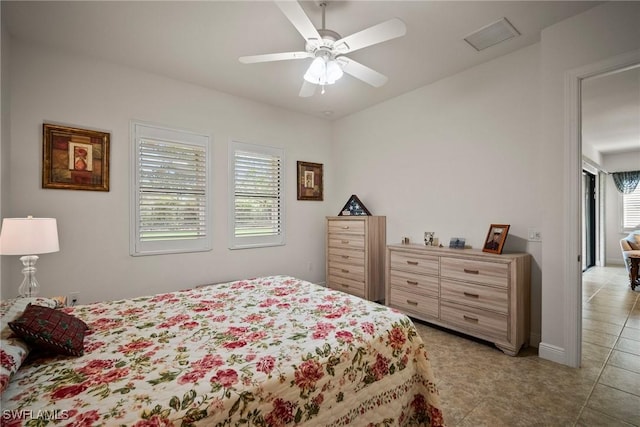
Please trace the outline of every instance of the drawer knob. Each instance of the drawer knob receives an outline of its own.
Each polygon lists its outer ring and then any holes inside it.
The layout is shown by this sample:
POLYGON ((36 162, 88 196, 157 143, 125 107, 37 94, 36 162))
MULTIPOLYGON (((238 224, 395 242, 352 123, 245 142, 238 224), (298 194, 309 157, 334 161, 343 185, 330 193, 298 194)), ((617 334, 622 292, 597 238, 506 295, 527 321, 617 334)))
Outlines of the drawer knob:
POLYGON ((406 260, 407 264, 412 265, 418 265, 418 262, 416 261, 407 261, 406 260))
POLYGON ((349 228, 349 226, 343 226, 342 228, 346 230, 350 229, 349 228))
POLYGON ((349 240, 342 240, 341 243, 346 244, 350 243, 349 242, 349 240))
POLYGON ((480 320, 477 318, 466 315, 463 315, 463 316, 466 321, 477 323, 480 320))
POLYGON ((475 298, 479 298, 479 295, 477 294, 475 294, 467 292, 463 292, 465 296, 475 298))
POLYGON ((411 300, 407 300, 407 303, 411 305, 417 306, 418 304, 418 302, 416 301, 411 300))
POLYGON ((340 256, 344 259, 348 259, 350 257, 346 255, 344 255, 340 256))
POLYGON ((463 271, 468 274, 479 274, 479 271, 478 270, 474 270, 468 269, 465 268, 463 271))
POLYGON ((349 270, 345 269, 341 269, 342 272, 345 273, 349 273, 349 270))
POLYGON ((407 280, 407 283, 411 285, 418 285, 418 282, 417 281, 413 281, 407 280))

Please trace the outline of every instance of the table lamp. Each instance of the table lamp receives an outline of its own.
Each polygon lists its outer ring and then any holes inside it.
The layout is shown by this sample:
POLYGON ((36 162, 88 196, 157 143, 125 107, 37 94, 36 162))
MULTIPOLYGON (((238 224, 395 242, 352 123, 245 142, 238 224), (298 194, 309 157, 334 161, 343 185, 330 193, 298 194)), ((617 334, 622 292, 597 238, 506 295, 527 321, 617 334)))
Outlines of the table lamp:
POLYGON ((24 279, 19 288, 19 296, 24 297, 29 297, 37 295, 39 291, 39 285, 35 276, 36 270, 35 265, 38 258, 37 254, 51 253, 59 251, 59 245, 56 218, 35 218, 29 216, 25 218, 5 218, 2 223, 2 228, 0 232, 0 255, 23 255, 20 259, 24 267, 22 271, 24 279))

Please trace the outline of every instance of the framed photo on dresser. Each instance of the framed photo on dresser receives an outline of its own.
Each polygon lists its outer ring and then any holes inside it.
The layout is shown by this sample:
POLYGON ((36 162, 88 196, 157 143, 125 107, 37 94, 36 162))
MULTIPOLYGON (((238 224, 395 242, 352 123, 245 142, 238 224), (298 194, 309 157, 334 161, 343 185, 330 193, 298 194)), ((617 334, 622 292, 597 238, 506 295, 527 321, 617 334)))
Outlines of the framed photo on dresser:
POLYGON ((510 225, 506 224, 491 224, 482 251, 492 253, 501 254, 504 244, 505 243, 510 225))

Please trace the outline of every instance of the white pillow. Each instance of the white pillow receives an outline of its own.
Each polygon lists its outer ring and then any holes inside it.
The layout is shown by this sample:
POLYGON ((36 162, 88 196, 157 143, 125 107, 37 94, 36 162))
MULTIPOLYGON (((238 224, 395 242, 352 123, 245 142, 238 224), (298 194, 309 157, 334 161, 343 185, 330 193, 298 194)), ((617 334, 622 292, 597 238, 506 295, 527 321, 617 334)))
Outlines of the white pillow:
POLYGON ((23 340, 15 336, 7 323, 15 320, 22 315, 28 305, 31 304, 55 308, 59 308, 59 303, 55 300, 49 298, 35 297, 29 297, 27 298, 18 298, 0 301, 0 392, 4 391, 8 384, 11 376, 17 371, 29 353, 29 348, 23 340))

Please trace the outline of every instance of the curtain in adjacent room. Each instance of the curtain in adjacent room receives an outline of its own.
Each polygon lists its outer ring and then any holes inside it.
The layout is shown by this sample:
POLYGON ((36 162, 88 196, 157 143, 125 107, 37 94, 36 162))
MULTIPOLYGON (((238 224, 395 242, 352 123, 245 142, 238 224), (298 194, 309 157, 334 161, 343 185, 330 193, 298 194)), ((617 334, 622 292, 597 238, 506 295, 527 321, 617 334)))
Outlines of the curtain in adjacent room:
POLYGON ((627 171, 625 172, 616 172, 612 173, 613 179, 617 189, 624 194, 629 194, 633 192, 636 188, 640 182, 640 171, 627 171))

